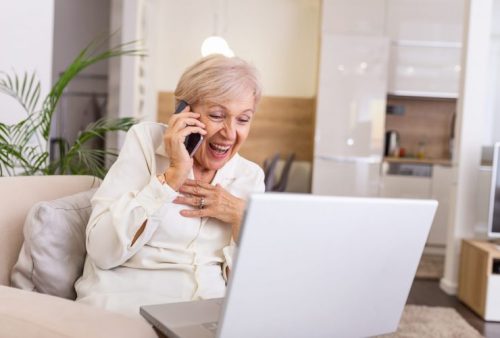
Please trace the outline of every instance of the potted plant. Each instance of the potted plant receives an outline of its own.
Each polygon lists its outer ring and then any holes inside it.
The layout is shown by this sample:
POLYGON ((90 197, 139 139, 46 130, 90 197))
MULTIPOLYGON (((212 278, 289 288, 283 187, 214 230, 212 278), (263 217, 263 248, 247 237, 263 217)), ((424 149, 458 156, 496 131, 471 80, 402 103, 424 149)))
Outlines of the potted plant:
POLYGON ((126 131, 137 121, 129 117, 113 119, 103 118, 88 125, 84 131, 80 132, 74 143, 60 142, 59 147, 59 157, 55 160, 50 160, 49 153, 49 140, 52 118, 64 90, 74 77, 89 66, 106 59, 123 56, 139 56, 144 55, 141 49, 136 48, 136 42, 132 42, 121 44, 104 51, 98 51, 105 40, 96 40, 81 51, 60 77, 39 107, 40 97, 40 81, 36 78, 35 73, 29 74, 25 72, 23 76, 0 73, 0 92, 12 96, 23 108, 26 114, 25 118, 17 123, 9 125, 0 122, 0 176, 30 175, 77 174, 92 175, 103 178, 107 170, 104 164, 104 156, 117 157, 117 152, 111 150, 95 149, 88 148, 88 142, 96 138, 104 138, 107 132, 126 131))

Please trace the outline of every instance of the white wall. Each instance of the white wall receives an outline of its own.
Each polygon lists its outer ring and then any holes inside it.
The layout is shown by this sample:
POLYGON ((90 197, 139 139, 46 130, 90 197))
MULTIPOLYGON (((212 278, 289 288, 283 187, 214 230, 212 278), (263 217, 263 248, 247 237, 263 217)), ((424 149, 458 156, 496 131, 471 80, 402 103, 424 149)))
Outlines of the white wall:
POLYGON ((159 91, 173 91, 183 70, 201 57, 200 47, 204 39, 214 33, 214 13, 218 10, 218 29, 228 42, 235 54, 253 63, 260 71, 264 88, 264 95, 310 97, 316 95, 318 54, 319 50, 320 0, 276 0, 270 1, 262 0, 248 1, 242 0, 220 1, 207 1, 189 0, 183 1, 166 0, 153 2, 157 5, 157 25, 151 52, 155 74, 155 85, 159 91))
MULTIPOLYGON (((151 92, 151 89, 146 90, 142 85, 144 81, 144 75, 141 75, 141 66, 147 58, 129 57, 112 58, 109 63, 109 76, 108 89, 109 95, 108 112, 108 116, 112 118, 127 117, 144 118, 144 101, 145 91, 151 92)), ((145 26, 150 26, 149 20, 154 19, 153 15, 146 17, 148 13, 145 7, 157 0, 111 0, 110 31, 115 33, 110 44, 113 46, 124 43, 141 40, 145 43, 148 39, 145 26)), ((107 148, 120 149, 124 139, 124 133, 108 133, 106 140, 106 144, 107 148)), ((154 116, 153 109, 150 114, 154 116)), ((136 45, 135 48, 143 48, 136 45)))
POLYGON ((489 68, 487 108, 487 115, 485 120, 484 131, 485 129, 483 144, 486 145, 490 145, 496 142, 500 141, 500 95, 498 95, 500 88, 500 0, 493 0, 493 7, 491 19, 492 26, 491 31, 491 41, 489 63, 489 68))
MULTIPOLYGON (((0 70, 10 73, 14 70, 21 75, 26 71, 31 72, 35 70, 41 82, 41 97, 45 97, 50 89, 52 81, 53 22, 54 6, 54 0, 19 0, 13 1, 1 0, 0 5, 0 45, 2 49, 0 56, 0 70)), ((23 109, 10 97, 0 94, 0 122, 9 124, 17 122, 25 116, 23 109)))
POLYGON ((457 292, 460 248, 462 238, 474 238, 474 227, 478 219, 477 210, 477 199, 479 175, 479 169, 484 130, 484 123, 487 97, 488 63, 490 41, 492 0, 467 0, 462 62, 463 75, 461 81, 460 95, 457 104, 457 116, 456 135, 454 163, 454 172, 450 206, 452 204, 448 226, 446 256, 444 276, 440 283, 442 289, 451 295, 457 292))

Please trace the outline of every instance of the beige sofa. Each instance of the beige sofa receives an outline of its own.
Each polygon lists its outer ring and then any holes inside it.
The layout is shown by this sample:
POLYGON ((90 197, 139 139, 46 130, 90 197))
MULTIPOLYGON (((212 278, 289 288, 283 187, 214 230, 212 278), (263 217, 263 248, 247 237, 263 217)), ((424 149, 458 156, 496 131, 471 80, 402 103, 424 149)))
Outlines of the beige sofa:
POLYGON ((23 224, 29 210, 37 201, 48 201, 90 189, 99 185, 99 180, 90 176, 30 176, 28 177, 0 177, 0 315, 0 337, 159 337, 154 329, 143 320, 139 318, 135 319, 61 298, 14 288, 10 286, 10 273, 17 260, 23 241, 23 224))

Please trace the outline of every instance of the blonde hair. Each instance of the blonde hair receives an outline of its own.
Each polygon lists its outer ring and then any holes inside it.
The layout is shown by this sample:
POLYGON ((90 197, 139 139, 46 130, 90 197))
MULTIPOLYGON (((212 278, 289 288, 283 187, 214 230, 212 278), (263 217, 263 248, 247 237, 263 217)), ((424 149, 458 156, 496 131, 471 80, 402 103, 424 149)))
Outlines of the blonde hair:
POLYGON ((261 86, 256 68, 242 59, 237 57, 228 57, 218 54, 212 54, 201 59, 193 65, 185 70, 180 79, 174 93, 177 104, 181 99, 187 102, 191 105, 207 102, 222 103, 233 99, 248 90, 253 90, 253 93, 256 106, 261 96, 261 86))

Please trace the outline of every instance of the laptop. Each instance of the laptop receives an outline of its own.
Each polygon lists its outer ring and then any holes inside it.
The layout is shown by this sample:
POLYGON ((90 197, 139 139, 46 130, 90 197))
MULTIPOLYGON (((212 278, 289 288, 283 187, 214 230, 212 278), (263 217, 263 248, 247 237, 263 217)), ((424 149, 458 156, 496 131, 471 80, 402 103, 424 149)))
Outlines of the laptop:
POLYGON ((209 337, 344 337, 364 337, 396 332, 437 207, 437 202, 432 200, 339 197, 298 194, 265 193, 252 195, 249 200, 238 247, 225 298, 179 303, 142 306, 139 311, 149 322, 168 337, 192 338, 209 337))

